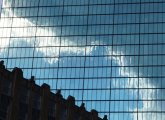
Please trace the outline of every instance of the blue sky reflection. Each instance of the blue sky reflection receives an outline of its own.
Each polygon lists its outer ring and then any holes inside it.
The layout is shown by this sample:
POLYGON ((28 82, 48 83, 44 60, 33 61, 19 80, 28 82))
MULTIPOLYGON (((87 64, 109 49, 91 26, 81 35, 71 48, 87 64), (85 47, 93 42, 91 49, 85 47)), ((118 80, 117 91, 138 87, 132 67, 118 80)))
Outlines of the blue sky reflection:
MULTIPOLYGON (((153 4, 149 3, 143 4, 119 4, 115 5, 112 3, 122 3, 126 1, 121 0, 114 1, 112 0, 98 0, 99 5, 92 5, 89 7, 84 4, 88 4, 88 0, 78 1, 80 0, 65 0, 64 5, 71 5, 75 4, 76 6, 61 7, 63 0, 46 0, 31 0, 31 3, 24 0, 14 3, 9 0, 5 0, 3 6, 5 9, 2 10, 2 18, 0 24, 1 29, 0 36, 4 37, 0 42, 1 50, 0 57, 4 59, 8 68, 12 68, 16 66, 23 68, 25 77, 29 78, 32 72, 36 77, 36 82, 41 85, 43 83, 48 83, 52 89, 64 89, 62 91, 65 97, 71 94, 76 97, 77 100, 91 100, 104 100, 102 101, 86 101, 86 106, 89 111, 92 108, 102 111, 107 112, 111 111, 110 115, 110 119, 115 120, 137 120, 136 110, 143 111, 138 113, 139 119, 148 120, 152 120, 163 119, 165 115, 162 113, 141 113, 147 111, 161 111, 163 110, 162 106, 165 101, 150 101, 156 99, 164 100, 164 89, 165 85, 163 76, 165 67, 164 56, 165 47, 164 34, 155 34, 164 32, 164 3, 154 3, 155 7, 152 7, 153 4), (23 7, 34 6, 31 8, 20 8, 6 9, 11 6, 25 6, 23 7), (159 14, 143 14, 143 12, 159 12, 159 14), (130 13, 140 12, 142 14, 130 14, 130 13), (13 17, 13 21, 10 19, 4 17, 13 17), (34 7, 38 5, 43 6, 39 8, 34 7), (13 26, 15 28, 4 28, 13 26), (104 3, 108 5, 100 5, 104 3), (9 30, 11 34, 7 34, 9 30), (26 46, 26 49, 21 48, 26 46), (115 16, 113 14, 115 10, 115 16), (88 16, 85 14, 91 14, 88 16), (151 22, 157 22, 154 24, 151 22), (153 90, 152 88, 158 88, 153 90), (32 67, 35 69, 30 69, 32 67)), ((96 0, 90 0, 90 4, 96 4, 96 0)), ((133 3, 138 1, 135 0, 131 1, 127 1, 133 3)), ((76 104, 81 104, 81 101, 76 104)))

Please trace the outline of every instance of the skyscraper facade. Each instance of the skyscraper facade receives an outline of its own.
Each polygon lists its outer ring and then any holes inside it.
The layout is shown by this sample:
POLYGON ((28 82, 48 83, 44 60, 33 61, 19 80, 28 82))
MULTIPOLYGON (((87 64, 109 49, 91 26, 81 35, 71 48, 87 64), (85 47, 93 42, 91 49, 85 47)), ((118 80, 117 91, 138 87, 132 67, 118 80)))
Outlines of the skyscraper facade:
POLYGON ((0 59, 5 61, 7 69, 11 69, 16 66, 22 68, 25 77, 35 76, 35 80, 38 85, 45 83, 49 84, 52 92, 61 89, 62 94, 66 97, 70 95, 74 96, 76 100, 76 104, 79 105, 84 102, 88 111, 92 108, 99 111, 100 116, 107 114, 110 120, 165 120, 165 94, 165 64, 164 60, 165 56, 165 0, 3 0, 0 23, 0 59))

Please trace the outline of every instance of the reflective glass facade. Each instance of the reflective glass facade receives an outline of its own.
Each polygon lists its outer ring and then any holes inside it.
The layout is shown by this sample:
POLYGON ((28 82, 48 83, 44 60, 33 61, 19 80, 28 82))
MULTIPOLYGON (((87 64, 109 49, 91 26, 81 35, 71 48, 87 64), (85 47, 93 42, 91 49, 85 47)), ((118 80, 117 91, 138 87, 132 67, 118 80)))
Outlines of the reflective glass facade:
POLYGON ((31 75, 36 76, 36 83, 40 85, 47 82, 51 87, 51 90, 55 92, 57 89, 61 89, 64 96, 73 95, 76 99, 77 106, 84 102, 88 110, 92 108, 98 110, 101 116, 107 114, 110 120, 165 120, 165 71, 165 0, 3 0, 0 23, 0 59, 4 60, 9 70, 16 66, 22 68, 24 72, 24 76, 29 79, 31 75))

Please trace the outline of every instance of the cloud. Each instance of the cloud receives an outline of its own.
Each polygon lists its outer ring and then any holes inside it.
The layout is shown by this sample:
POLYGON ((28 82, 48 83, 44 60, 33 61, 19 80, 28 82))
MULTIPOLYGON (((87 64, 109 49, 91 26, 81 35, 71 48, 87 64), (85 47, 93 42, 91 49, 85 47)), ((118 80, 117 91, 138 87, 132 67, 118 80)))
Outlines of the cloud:
MULTIPOLYGON (((164 103, 160 101, 157 101, 159 98, 160 100, 164 98, 164 91, 160 89, 155 89, 163 87, 164 89, 164 84, 161 84, 161 80, 158 80, 158 78, 145 78, 146 73, 144 74, 145 71, 142 69, 140 69, 139 74, 140 76, 144 76, 144 78, 129 78, 125 86, 125 88, 139 88, 139 92, 138 89, 132 90, 129 91, 130 95, 134 96, 135 98, 133 99, 137 100, 136 99, 140 100, 136 106, 135 108, 131 108, 128 110, 133 112, 132 115, 131 114, 133 120, 138 120, 140 119, 147 120, 151 119, 151 115, 152 116, 152 120, 165 119, 165 114, 159 112, 163 110, 162 107, 164 103), (137 113, 137 109, 138 109, 139 113, 137 113), (142 105, 140 105, 141 103, 142 101, 142 105)), ((126 53, 121 50, 123 48, 118 48, 118 51, 113 51, 113 55, 116 56, 112 58, 118 63, 119 67, 120 65, 121 76, 136 77, 138 77, 138 69, 131 68, 129 69, 125 69, 121 66, 129 66, 130 64, 134 65, 135 64, 134 61, 130 60, 133 58, 125 56, 125 55, 129 53, 126 53), (118 56, 119 54, 119 53, 124 56, 118 56)), ((121 85, 118 80, 117 82, 113 83, 114 86, 118 87, 121 85)), ((151 70, 157 73, 157 71, 152 67, 150 67, 148 71, 152 71, 151 70)), ((155 76, 151 73, 147 73, 147 74, 155 76)), ((152 64, 156 64, 154 60, 152 63, 152 64)), ((110 49, 109 51, 111 51, 110 49)), ((143 67, 143 64, 142 65, 143 67)))
MULTIPOLYGON (((121 66, 119 71, 121 71, 121 74, 119 75, 126 77, 134 77, 136 78, 129 78, 125 85, 125 88, 130 88, 130 90, 129 92, 131 96, 134 96, 134 100, 140 100, 137 104, 135 108, 130 108, 129 111, 132 111, 131 118, 134 120, 138 120, 140 119, 147 120, 151 119, 151 115, 152 116, 152 120, 165 119, 165 114, 159 112, 163 110, 162 107, 164 103, 160 101, 157 101, 157 99, 163 99, 164 94, 162 90, 160 89, 156 90, 156 88, 159 88, 164 87, 164 83, 163 86, 160 81, 156 78, 152 79, 148 78, 145 78, 146 76, 142 73, 144 73, 143 69, 140 69, 139 74, 141 76, 145 76, 144 78, 137 78, 136 77, 138 77, 138 69, 134 69, 133 67, 128 69, 123 68, 122 66, 126 66, 135 65, 135 61, 131 60, 134 58, 132 57, 128 57, 124 55, 130 54, 125 52, 124 52, 122 47, 118 48, 118 51, 116 51, 110 52, 113 50, 109 49, 109 54, 111 55, 112 53, 114 57, 111 58, 116 61, 119 66, 121 66), (131 89, 131 88, 139 88, 139 92, 138 89, 132 90, 131 89), (123 56, 118 56, 118 55, 122 55, 123 56), (137 114, 137 110, 139 111, 137 114)), ((121 87, 120 80, 119 82, 118 80, 113 83, 112 84, 116 87, 121 87)), ((153 69, 154 72, 157 72, 152 67, 148 69, 153 69)), ((156 64, 154 60, 152 63, 152 64, 156 64)), ((151 75, 153 74, 149 73, 147 73, 151 75)))
MULTIPOLYGON (((31 27, 19 29, 14 29, 11 35, 19 37, 26 36, 33 36, 37 35, 37 38, 29 39, 22 39, 32 46, 35 46, 37 52, 41 53, 46 57, 45 60, 51 64, 55 63, 59 60, 59 56, 67 54, 74 55, 90 55, 94 49, 94 47, 84 46, 86 45, 111 44, 112 38, 104 39, 99 39, 98 33, 112 33, 112 26, 102 26, 96 27, 90 26, 88 29, 88 33, 97 36, 89 38, 86 42, 86 37, 82 37, 75 40, 69 37, 53 37, 51 36, 68 35, 86 35, 87 31, 87 28, 78 26, 79 27, 68 26, 63 28, 63 32, 59 27, 48 27, 51 25, 57 26, 61 24, 62 18, 54 18, 51 20, 43 17, 37 20, 31 19, 27 19, 23 18, 13 20, 12 26, 18 27, 22 27, 31 26, 31 27), (57 46, 47 48, 43 46, 57 46), (68 45, 76 47, 69 48, 68 45), (84 45, 83 47, 79 47, 79 45, 84 45), (37 29, 35 28, 37 23, 37 29), (45 37, 49 35, 51 37, 45 37), (19 21, 19 24, 16 23, 19 21)), ((145 99, 153 100, 157 98, 162 99, 163 90, 143 89, 141 88, 158 88, 165 87, 165 83, 158 82, 158 78, 148 78, 146 77, 156 75, 161 76, 164 74, 159 71, 162 71, 162 67, 148 67, 151 65, 165 64, 162 60, 165 57, 160 57, 159 61, 157 57, 151 57, 147 54, 151 54, 157 51, 158 52, 154 54, 162 54, 165 50, 157 45, 147 45, 135 46, 129 47, 128 45, 122 46, 117 46, 117 44, 112 50, 112 46, 107 48, 109 55, 113 55, 109 59, 114 61, 120 66, 119 70, 121 76, 134 77, 129 79, 126 84, 126 88, 136 88, 140 87, 139 96, 137 89, 129 93, 137 98, 138 97, 142 100, 144 100, 138 110, 141 111, 160 111, 162 106, 163 102, 153 101, 145 101, 145 99), (135 66, 139 65, 140 63, 141 67, 123 67, 126 66, 135 66), (139 76, 145 78, 135 78, 139 76), (130 56, 135 55, 137 56, 130 56)), ((83 25, 87 23, 87 17, 75 17, 63 17, 63 24, 67 25, 68 24, 76 25, 81 24, 83 25)), ((136 41, 136 44, 138 44, 138 36, 131 38, 133 36, 121 36, 121 37, 114 39, 116 45, 119 41, 119 43, 132 43, 136 41)), ((89 22, 95 24, 99 24, 105 22, 108 24, 112 22, 111 18, 107 18, 107 16, 102 15, 102 17, 96 20, 95 16, 90 17, 89 22)), ((146 114, 138 113, 139 119, 147 120, 153 115, 152 120, 155 120, 160 118, 164 119, 165 115, 157 113, 157 115, 152 114, 150 113, 146 114)), ((123 33, 130 32, 137 32, 138 28, 135 30, 131 28, 136 26, 132 26, 128 25, 126 26, 120 26, 115 28, 115 32, 123 33)), ((161 43, 165 41, 158 39, 152 39, 153 37, 152 35, 150 39, 146 38, 142 38, 142 43, 151 43, 149 44, 157 43, 161 43)), ((10 16, 22 16, 22 13, 18 11, 14 13, 11 10, 6 11, 10 16)), ((57 8, 52 9, 50 15, 56 15, 60 14, 61 9, 57 7, 57 8)), ((9 44, 9 39, 6 39, 6 41, 1 40, 1 47, 7 47, 9 44)), ((0 25, 1 26, 9 24, 10 26, 11 21, 1 20, 0 25)), ((64 10, 64 14, 77 14, 69 9, 64 10)), ((41 14, 47 15, 47 8, 43 6, 41 14)), ((10 34, 1 34, 11 30, 6 28, 6 31, 0 32, 0 36, 7 36, 10 34)), ((131 115, 133 120, 137 120, 137 112, 131 115)), ((80 11, 85 13, 87 11, 81 11, 82 7, 76 7, 76 11, 80 11)), ((5 6, 12 6, 11 2, 6 1, 5 6)), ((130 108, 131 111, 137 111, 137 106, 134 108, 130 108)), ((59 4, 55 0, 52 4, 59 4)), ((33 14, 38 14, 34 9, 33 14)), ((36 5, 38 1, 32 1, 36 5)), ((104 8, 100 6, 99 11, 104 8)), ((117 87, 117 84, 112 84, 117 87)), ((19 9, 23 11, 25 9, 19 9)), ((145 17, 145 22, 147 19, 145 17)), ((4 16, 4 14, 1 15, 4 16)))
MULTIPOLYGON (((68 54, 85 55, 85 54, 87 55, 91 54, 92 51, 94 47, 86 46, 82 47, 77 46, 77 43, 73 42, 72 40, 65 37, 64 39, 59 37, 48 37, 51 36, 56 36, 56 29, 49 29, 42 27, 37 27, 37 30, 36 28, 36 24, 29 20, 24 18, 20 18, 13 20, 11 25, 14 27, 23 27, 18 29, 16 28, 13 29, 15 30, 7 29, 2 29, 1 33, 0 31, 0 36, 6 37, 10 37, 9 31, 11 31, 11 35, 15 37, 24 37, 24 36, 28 37, 37 35, 38 36, 37 38, 27 39, 22 38, 21 40, 25 41, 33 46, 35 46, 36 50, 37 51, 42 53, 46 58, 46 59, 50 64, 55 63, 58 61, 60 54, 64 54, 64 53, 68 54), (75 47, 70 48, 69 46, 68 48, 68 44, 75 47), (49 48, 47 47, 46 49, 46 46, 50 46, 49 48), (34 27, 29 27, 29 26, 33 26, 34 27), (54 46, 56 47, 53 47, 54 46)), ((9 44, 10 38, 6 39, 1 41, 0 47, 3 48, 8 46, 9 44)), ((1 20, 0 25, 1 27, 6 25, 11 22, 10 19, 3 19, 5 20, 1 20)), ((7 13, 14 17, 17 17, 17 13, 16 15, 12 10, 6 10, 5 13, 7 13)), ((20 39, 15 39, 15 40, 11 42, 15 42, 15 43, 20 41, 20 39)), ((2 16, 5 16, 4 12, 3 14, 2 12, 2 16)), ((83 42, 85 39, 86 38, 83 38, 83 42)), ((3 52, 2 50, 1 52, 3 52)))

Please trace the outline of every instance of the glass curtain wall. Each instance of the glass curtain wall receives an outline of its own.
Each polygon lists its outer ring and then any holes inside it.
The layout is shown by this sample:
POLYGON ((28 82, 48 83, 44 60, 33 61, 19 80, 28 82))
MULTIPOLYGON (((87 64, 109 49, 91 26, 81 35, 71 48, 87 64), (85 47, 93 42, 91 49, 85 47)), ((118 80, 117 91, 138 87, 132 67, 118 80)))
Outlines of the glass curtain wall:
POLYGON ((0 60, 4 60, 6 65, 7 69, 12 70, 15 66, 22 68, 26 78, 29 78, 33 75, 37 84, 41 85, 45 83, 49 84, 53 92, 60 88, 65 99, 69 95, 75 96, 76 104, 79 105, 83 102, 85 103, 87 110, 94 109, 98 110, 101 117, 106 113, 109 120, 165 120, 165 114, 165 40, 165 0, 3 0, 0 22, 0 60))

